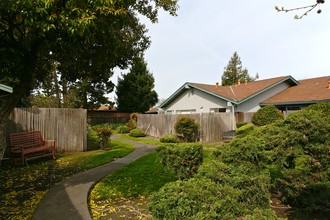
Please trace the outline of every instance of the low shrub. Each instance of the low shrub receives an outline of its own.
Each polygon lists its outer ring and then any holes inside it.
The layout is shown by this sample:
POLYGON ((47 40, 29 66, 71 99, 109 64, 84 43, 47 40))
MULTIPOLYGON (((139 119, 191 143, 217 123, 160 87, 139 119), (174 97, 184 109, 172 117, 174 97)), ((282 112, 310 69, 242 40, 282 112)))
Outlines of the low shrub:
POLYGON ((179 144, 181 145, 175 144, 166 144, 168 145, 161 146, 158 150, 160 157, 161 163, 174 173, 179 179, 186 179, 190 178, 197 173, 198 168, 203 160, 203 148, 201 144, 185 145, 179 144))
POLYGON ((195 120, 187 117, 186 116, 182 116, 184 117, 179 118, 174 127, 177 134, 186 142, 193 142, 197 140, 199 127, 200 126, 199 123, 195 122, 195 120))
MULTIPOLYGON (((168 183, 157 192, 152 195, 149 206, 152 214, 155 219, 247 219, 251 220, 255 219, 274 220, 278 219, 274 211, 269 208, 265 208, 250 206, 246 203, 240 201, 242 196, 240 188, 228 185, 220 185, 207 178, 192 178, 186 181, 179 181, 168 183)), ((265 206, 269 205, 269 200, 265 201, 265 206)), ((250 181, 252 186, 254 181, 250 181)))
POLYGON ((261 108, 255 113, 254 114, 252 118, 252 123, 257 126, 261 126, 274 123, 275 122, 284 118, 284 117, 281 111, 277 109, 274 105, 268 105, 266 106, 261 108))
POLYGON ((125 125, 119 125, 116 130, 117 130, 118 133, 123 134, 130 132, 129 131, 128 127, 125 125))
POLYGON ((245 135, 251 132, 252 130, 253 132, 254 126, 253 124, 247 124, 245 125, 244 125, 240 127, 235 131, 237 135, 245 135))
POLYGON ((192 178, 186 181, 178 181, 167 184, 158 191, 152 195, 150 206, 149 206, 154 218, 159 219, 236 219, 246 208, 237 202, 238 194, 237 190, 229 186, 221 186, 208 179, 200 179, 192 178))
POLYGON ((237 122, 236 125, 237 128, 239 128, 249 123, 245 122, 237 122))
POLYGON ((168 134, 166 135, 165 135, 160 138, 160 142, 165 143, 179 143, 180 141, 179 137, 175 134, 168 134))
POLYGON ((134 137, 145 137, 146 136, 144 132, 137 128, 134 128, 136 129, 133 129, 129 132, 129 136, 134 137))

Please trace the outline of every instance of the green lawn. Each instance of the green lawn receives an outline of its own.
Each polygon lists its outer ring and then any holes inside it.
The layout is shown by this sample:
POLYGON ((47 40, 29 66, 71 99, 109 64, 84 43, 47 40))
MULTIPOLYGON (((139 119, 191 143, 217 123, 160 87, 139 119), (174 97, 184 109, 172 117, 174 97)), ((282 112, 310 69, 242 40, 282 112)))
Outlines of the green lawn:
POLYGON ((68 154, 56 155, 56 160, 42 159, 31 161, 28 166, 11 166, 7 160, 0 166, 0 207, 1 219, 31 219, 32 216, 38 204, 48 190, 51 185, 77 173, 112 161, 116 158, 124 157, 135 149, 134 145, 123 142, 112 140, 111 143, 111 149, 105 151, 103 150, 96 150, 85 152, 68 154))

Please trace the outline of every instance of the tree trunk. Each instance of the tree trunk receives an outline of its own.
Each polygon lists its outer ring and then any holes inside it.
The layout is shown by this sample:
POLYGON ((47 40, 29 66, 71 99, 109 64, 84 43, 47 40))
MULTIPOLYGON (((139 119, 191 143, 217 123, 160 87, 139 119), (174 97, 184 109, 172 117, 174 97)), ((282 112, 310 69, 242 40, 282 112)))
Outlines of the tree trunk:
POLYGON ((24 68, 26 71, 24 75, 20 79, 20 83, 13 88, 13 93, 8 96, 4 101, 0 107, 0 160, 3 159, 4 154, 6 147, 6 135, 7 137, 6 128, 6 124, 10 114, 15 107, 16 107, 23 97, 30 93, 33 83, 33 71, 35 70, 37 57, 37 50, 38 44, 35 44, 31 50, 27 50, 25 54, 27 58, 24 63, 24 68))

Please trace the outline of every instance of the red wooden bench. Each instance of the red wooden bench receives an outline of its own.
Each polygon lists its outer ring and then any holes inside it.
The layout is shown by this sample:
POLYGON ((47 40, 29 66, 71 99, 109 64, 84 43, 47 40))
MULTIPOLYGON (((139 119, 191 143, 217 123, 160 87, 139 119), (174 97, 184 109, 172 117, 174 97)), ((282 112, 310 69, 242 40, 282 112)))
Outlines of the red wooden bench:
POLYGON ((22 132, 9 134, 10 150, 10 158, 13 165, 14 165, 18 162, 26 166, 27 161, 43 157, 51 156, 55 160, 55 140, 43 140, 42 135, 40 131, 29 131, 27 132, 22 132))

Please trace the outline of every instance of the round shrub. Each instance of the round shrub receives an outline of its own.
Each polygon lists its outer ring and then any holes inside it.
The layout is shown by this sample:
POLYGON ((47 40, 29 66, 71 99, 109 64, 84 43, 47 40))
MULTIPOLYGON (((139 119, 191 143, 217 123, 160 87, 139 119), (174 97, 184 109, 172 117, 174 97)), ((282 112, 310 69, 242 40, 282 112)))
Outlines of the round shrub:
POLYGON ((277 109, 274 105, 268 105, 266 106, 261 108, 255 113, 254 114, 252 118, 252 123, 257 126, 261 126, 274 123, 275 122, 284 118, 284 117, 281 111, 277 109))
POLYGON ((165 135, 160 138, 160 142, 165 143, 179 143, 180 141, 180 140, 176 134, 168 134, 166 135, 165 135))
POLYGON ((175 130, 178 135, 182 137, 185 142, 192 142, 196 141, 198 135, 199 125, 194 119, 189 118, 185 116, 184 116, 180 118, 179 118, 177 122, 175 124, 175 130))
POLYGON ((146 136, 144 132, 137 128, 134 128, 136 129, 133 129, 129 132, 129 136, 134 137, 145 137, 146 136))
POLYGON ((254 130, 254 125, 252 124, 248 124, 244 125, 240 127, 235 131, 237 135, 245 135, 249 133, 254 130))

